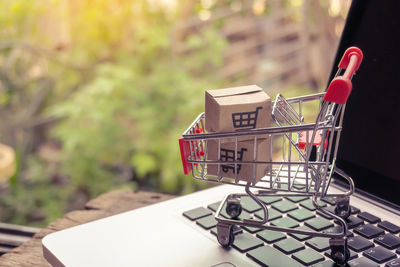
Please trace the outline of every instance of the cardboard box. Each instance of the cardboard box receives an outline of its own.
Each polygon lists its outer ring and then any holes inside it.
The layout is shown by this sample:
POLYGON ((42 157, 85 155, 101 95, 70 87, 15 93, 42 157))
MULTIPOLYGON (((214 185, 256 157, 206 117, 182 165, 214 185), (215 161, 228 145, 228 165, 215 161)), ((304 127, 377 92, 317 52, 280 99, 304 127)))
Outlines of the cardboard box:
MULTIPOLYGON (((228 162, 225 164, 220 164, 220 174, 222 177, 235 178, 235 165, 227 163, 230 161, 234 161, 235 142, 220 143, 220 160, 228 162)), ((237 150, 237 157, 238 161, 254 161, 254 139, 250 140, 238 141, 237 150)), ((257 148, 256 161, 271 161, 270 152, 270 137, 263 139, 257 139, 256 150, 257 148)), ((253 164, 238 164, 237 167, 238 179, 251 182, 253 177, 253 164)), ((207 144, 207 160, 218 160, 218 140, 209 140, 207 144)), ((255 182, 258 182, 261 178, 265 176, 271 164, 256 164, 255 173, 255 182)), ((207 174, 218 176, 218 164, 207 164, 207 174)))
POLYGON ((223 132, 247 129, 262 128, 270 126, 271 102, 271 98, 259 87, 255 85, 250 85, 248 86, 244 86, 224 89, 210 90, 206 91, 205 102, 205 127, 208 132, 223 132))

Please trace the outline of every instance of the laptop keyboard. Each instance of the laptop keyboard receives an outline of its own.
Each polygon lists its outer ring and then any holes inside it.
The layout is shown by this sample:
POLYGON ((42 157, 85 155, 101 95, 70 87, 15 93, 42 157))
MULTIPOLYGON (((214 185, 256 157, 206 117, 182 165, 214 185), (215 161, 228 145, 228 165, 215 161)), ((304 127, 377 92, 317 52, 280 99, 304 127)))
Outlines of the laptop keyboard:
MULTIPOLYGON (((291 234, 251 227, 245 227, 234 226, 235 240, 232 247, 241 253, 245 253, 248 258, 263 266, 307 266, 330 267, 336 266, 330 258, 329 238, 315 237, 298 234, 291 234)), ((348 244, 351 254, 347 266, 376 266, 383 266, 387 267, 400 266, 400 227, 387 221, 383 221, 379 218, 367 212, 361 211, 358 208, 351 206, 351 215, 348 219, 348 244)), ((269 220, 268 224, 288 228, 296 228, 315 231, 336 232, 342 232, 341 227, 332 218, 315 210, 310 199, 306 197, 290 197, 269 196, 260 198, 267 206, 269 213, 269 220)), ((215 213, 219 206, 220 202, 216 202, 184 212, 184 216, 198 225, 200 229, 210 231, 213 235, 217 235, 215 213)), ((246 196, 240 200, 243 210, 238 219, 240 220, 252 218, 263 219, 263 212, 256 202, 246 196)), ((334 199, 328 198, 319 203, 329 210, 334 211, 334 199)), ((224 218, 229 218, 223 207, 221 214, 224 218)))

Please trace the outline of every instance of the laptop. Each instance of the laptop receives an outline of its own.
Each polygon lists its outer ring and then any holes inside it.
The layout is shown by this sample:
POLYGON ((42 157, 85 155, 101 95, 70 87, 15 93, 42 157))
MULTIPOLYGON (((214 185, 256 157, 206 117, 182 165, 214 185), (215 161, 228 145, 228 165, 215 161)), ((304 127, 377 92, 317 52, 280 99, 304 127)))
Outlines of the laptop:
MULTIPOLYGON (((347 103, 337 158, 337 166, 352 176, 357 190, 350 200, 351 214, 348 220, 348 245, 351 251, 348 266, 400 266, 400 178, 396 159, 400 148, 400 124, 397 117, 400 112, 399 64, 400 60, 400 39, 398 32, 400 21, 397 12, 400 8, 400 1, 371 1, 357 0, 352 3, 338 49, 331 77, 346 48, 352 46, 361 47, 365 58, 353 81, 353 90, 347 103)), ((244 191, 242 187, 230 185, 222 185, 205 190, 60 231, 46 236, 42 241, 44 257, 54 266, 216 266, 221 267, 244 266, 335 266, 330 256, 328 239, 324 238, 276 232, 249 227, 235 227, 233 231, 236 238, 231 248, 225 249, 217 242, 215 214, 220 202, 227 194, 244 191)), ((308 199, 303 197, 273 197, 264 201, 270 212, 270 221, 286 218, 294 223, 296 227, 307 227, 317 231, 334 231, 338 225, 335 221, 315 210, 308 199)), ((242 199, 242 217, 259 217, 260 208, 248 199, 242 199)), ((329 189, 333 193, 344 192, 343 181, 338 177, 333 180, 329 189)), ((329 210, 335 207, 335 199, 326 199, 320 203, 329 210)))

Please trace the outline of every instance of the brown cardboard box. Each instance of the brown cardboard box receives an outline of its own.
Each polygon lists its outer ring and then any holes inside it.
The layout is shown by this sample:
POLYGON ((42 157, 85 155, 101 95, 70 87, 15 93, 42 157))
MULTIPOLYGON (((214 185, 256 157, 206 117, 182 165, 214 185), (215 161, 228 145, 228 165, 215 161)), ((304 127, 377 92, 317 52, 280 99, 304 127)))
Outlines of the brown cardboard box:
POLYGON ((262 128, 270 126, 271 102, 270 97, 259 87, 255 85, 248 85, 250 86, 245 86, 222 89, 212 90, 206 91, 205 102, 205 127, 208 132, 224 132, 245 129, 262 128))
MULTIPOLYGON (((238 141, 237 150, 237 159, 240 161, 254 161, 254 139, 250 140, 238 141)), ((271 161, 270 152, 270 137, 263 139, 257 139, 257 145, 256 143, 257 150, 256 161, 271 161)), ((223 161, 234 161, 235 142, 231 142, 227 143, 221 143, 220 160, 223 161)), ((238 179, 251 182, 253 177, 253 164, 238 164, 237 167, 238 179)), ((209 140, 207 144, 207 160, 218 160, 218 140, 209 140)), ((235 164, 220 164, 220 174, 222 177, 235 178, 235 164)), ((258 182, 261 178, 265 176, 270 164, 256 164, 255 173, 255 182, 258 182)), ((218 164, 207 164, 207 174, 218 176, 218 164)))

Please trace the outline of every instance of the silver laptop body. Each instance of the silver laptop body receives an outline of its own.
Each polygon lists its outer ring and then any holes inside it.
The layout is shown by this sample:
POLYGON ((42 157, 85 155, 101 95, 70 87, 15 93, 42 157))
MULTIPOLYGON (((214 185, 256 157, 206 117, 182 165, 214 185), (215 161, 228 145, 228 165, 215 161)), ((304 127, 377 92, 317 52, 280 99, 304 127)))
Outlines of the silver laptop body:
MULTIPOLYGON (((360 47, 364 53, 364 61, 353 81, 354 90, 350 96, 346 109, 342 136, 340 141, 337 165, 354 179, 356 188, 360 189, 351 198, 350 204, 355 207, 396 225, 400 226, 400 204, 399 189, 400 181, 396 159, 400 150, 400 125, 398 117, 400 113, 400 91, 398 78, 400 57, 400 38, 396 31, 400 26, 398 14, 400 7, 400 1, 354 0, 350 9, 334 65, 335 69, 345 49, 354 45, 360 47)), ((256 262, 234 248, 226 249, 222 248, 213 234, 182 215, 183 212, 199 207, 207 208, 209 204, 222 200, 225 195, 236 192, 243 193, 245 189, 237 186, 223 185, 153 205, 53 233, 43 238, 43 255, 53 266, 245 266, 259 266, 256 262)), ((340 187, 340 181, 335 181, 328 189, 333 193, 343 191, 340 187)), ((399 258, 399 254, 393 249, 393 253, 399 258)), ((377 247, 376 241, 370 240, 377 247)), ((376 266, 384 266, 387 262, 376 266)), ((359 252, 358 257, 364 256, 359 252)))

